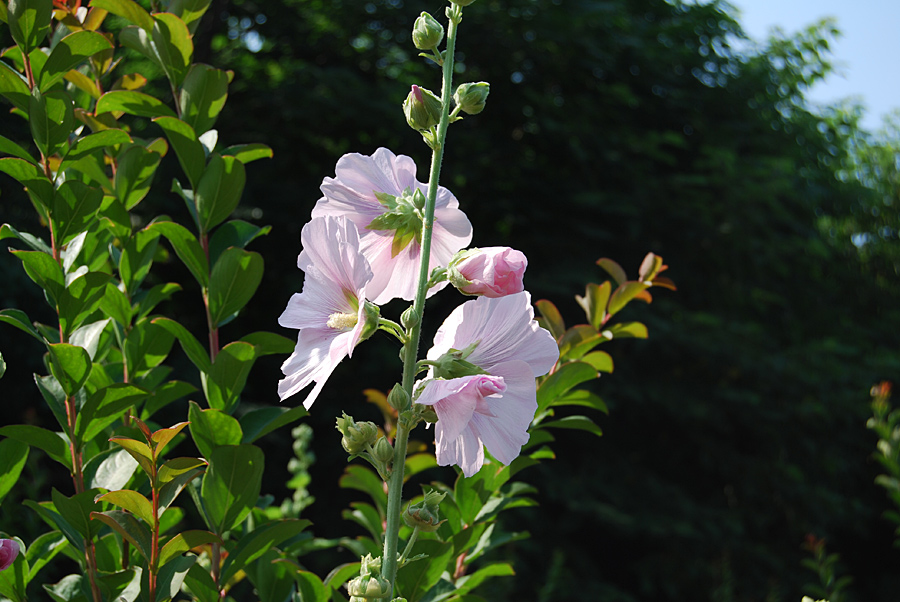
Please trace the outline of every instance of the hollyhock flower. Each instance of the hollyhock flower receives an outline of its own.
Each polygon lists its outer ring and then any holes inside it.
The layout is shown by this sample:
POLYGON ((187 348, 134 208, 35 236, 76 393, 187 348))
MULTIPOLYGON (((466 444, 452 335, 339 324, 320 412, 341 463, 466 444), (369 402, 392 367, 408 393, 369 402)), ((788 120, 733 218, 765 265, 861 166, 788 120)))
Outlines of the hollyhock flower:
POLYGON ((519 251, 508 247, 490 247, 481 249, 473 249, 458 253, 449 265, 449 280, 461 292, 468 295, 481 295, 489 297, 500 297, 524 291, 523 276, 528 263, 525 255, 519 251))
POLYGON ((14 562, 20 551, 19 545, 15 540, 9 539, 0 539, 0 571, 7 569, 14 562))
MULTIPOLYGON (((379 305, 398 297, 412 301, 416 292, 427 185, 416 181, 416 166, 412 159, 404 155, 397 156, 385 148, 380 148, 372 155, 346 154, 337 162, 335 178, 325 178, 321 187, 324 196, 317 203, 312 212, 312 217, 343 216, 353 221, 359 232, 360 248, 371 266, 374 276, 366 287, 371 301, 379 305)), ((458 201, 449 190, 440 186, 437 191, 429 268, 445 267, 456 252, 468 245, 472 237, 472 226, 462 211, 458 209, 458 201)), ((447 284, 442 283, 429 290, 430 295, 447 284)))
POLYGON ((535 319, 528 292, 523 292, 499 298, 480 297, 456 308, 439 329, 427 357, 434 365, 416 403, 433 406, 438 418, 435 428, 436 457, 439 465, 459 465, 466 477, 475 474, 484 464, 484 446, 500 462, 507 465, 517 456, 529 437, 527 430, 537 408, 534 378, 548 372, 558 360, 558 346, 550 333, 539 327, 535 319))
POLYGON ((323 388, 325 382, 340 361, 346 356, 351 356, 354 346, 372 332, 372 312, 378 309, 366 301, 366 288, 372 277, 371 268, 359 248, 359 238, 356 228, 349 220, 332 217, 315 218, 304 226, 301 233, 302 251, 298 258, 298 267, 306 273, 302 292, 293 295, 279 321, 279 325, 300 330, 295 350, 281 367, 285 377, 279 382, 278 391, 281 400, 293 395, 315 381, 315 386, 304 401, 304 407, 309 408, 323 388))

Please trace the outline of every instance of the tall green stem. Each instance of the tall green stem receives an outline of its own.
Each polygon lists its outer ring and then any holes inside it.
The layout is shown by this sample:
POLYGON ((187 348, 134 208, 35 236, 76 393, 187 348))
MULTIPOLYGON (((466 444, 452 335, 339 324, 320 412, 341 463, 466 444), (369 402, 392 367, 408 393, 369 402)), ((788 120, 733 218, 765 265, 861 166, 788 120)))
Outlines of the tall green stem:
MULTIPOLYGON (((457 27, 462 17, 462 8, 452 3, 447 10, 449 21, 447 33, 447 44, 443 62, 442 109, 436 140, 433 149, 423 227, 418 285, 413 307, 416 318, 410 329, 409 338, 405 346, 402 387, 412 399, 423 312, 427 289, 435 207, 449 118, 457 27)), ((402 491, 409 433, 414 424, 411 419, 403 417, 409 407, 400 410, 397 435, 394 444, 393 468, 388 485, 387 522, 385 532, 382 575, 390 581, 392 596, 396 577, 398 538, 401 513, 402 491)))

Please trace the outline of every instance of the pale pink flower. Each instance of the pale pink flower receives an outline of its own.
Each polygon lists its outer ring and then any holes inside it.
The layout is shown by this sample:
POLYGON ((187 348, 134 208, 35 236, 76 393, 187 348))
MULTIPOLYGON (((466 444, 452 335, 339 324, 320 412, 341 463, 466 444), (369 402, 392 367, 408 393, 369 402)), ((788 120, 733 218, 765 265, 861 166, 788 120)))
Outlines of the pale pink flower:
POLYGON ((293 395, 315 381, 315 386, 303 402, 308 409, 320 393, 327 379, 341 360, 350 355, 362 336, 366 323, 365 307, 367 286, 372 278, 371 268, 359 248, 359 237, 355 227, 349 220, 332 217, 315 218, 304 226, 301 235, 303 250, 298 258, 298 267, 306 272, 302 292, 293 295, 279 321, 279 325, 300 330, 295 350, 281 367, 285 377, 279 382, 278 391, 281 400, 293 395))
POLYGON ((508 247, 487 247, 489 248, 473 249, 459 253, 450 265, 450 280, 462 293, 470 295, 481 295, 489 297, 500 297, 524 291, 523 278, 528 260, 522 252, 508 247))
MULTIPOLYGON (((367 287, 372 302, 380 305, 394 298, 414 299, 418 279, 424 199, 428 186, 416 180, 416 165, 410 157, 395 155, 387 148, 378 148, 371 157, 355 153, 343 155, 338 161, 335 178, 325 178, 321 187, 324 196, 315 205, 311 216, 343 216, 353 221, 359 231, 360 248, 372 267, 374 277, 367 287)), ((472 227, 454 195, 444 187, 437 188, 429 272, 436 267, 446 267, 455 253, 468 245, 472 237, 472 227)), ((442 283, 429 290, 429 296, 447 284, 442 283)))
POLYGON ((9 539, 0 539, 0 571, 6 570, 10 566, 13 564, 20 551, 19 544, 15 540, 9 539))
POLYGON ((459 465, 466 477, 475 474, 484 464, 484 446, 500 462, 507 465, 517 456, 529 437, 527 432, 537 408, 534 378, 548 372, 558 360, 558 347, 551 334, 537 325, 528 293, 523 292, 499 298, 480 297, 456 308, 439 329, 427 356, 428 360, 437 361, 446 353, 475 347, 464 359, 484 373, 443 380, 435 377, 434 368, 415 403, 433 406, 438 417, 435 434, 436 456, 439 465, 459 465))

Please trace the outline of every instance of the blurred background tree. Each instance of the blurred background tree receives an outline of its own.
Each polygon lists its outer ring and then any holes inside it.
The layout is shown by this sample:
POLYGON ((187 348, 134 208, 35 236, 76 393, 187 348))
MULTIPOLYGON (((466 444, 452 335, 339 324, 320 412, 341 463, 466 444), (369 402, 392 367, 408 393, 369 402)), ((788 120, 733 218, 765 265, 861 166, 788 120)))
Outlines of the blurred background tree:
MULTIPOLYGON (((510 528, 527 529, 533 536, 512 549, 519 576, 495 582, 492 599, 642 601, 797 600, 811 576, 800 567, 806 534, 824 538, 855 580, 845 599, 890 600, 900 588, 900 554, 895 550, 871 454, 875 438, 866 428, 868 390, 875 381, 895 378, 899 367, 898 122, 875 135, 860 130, 858 106, 811 109, 803 99, 807 87, 830 72, 828 48, 837 31, 834 23, 820 22, 795 35, 772 38, 755 54, 734 51, 743 33, 729 4, 652 0, 479 0, 466 14, 459 44, 459 81, 490 81, 488 109, 451 129, 442 183, 454 191, 475 227, 474 245, 510 244, 530 257, 526 284, 535 298, 551 298, 571 324, 582 319, 572 296, 603 275, 593 262, 600 256, 616 258, 632 275, 648 249, 664 257, 680 290, 657 295, 653 307, 628 310, 650 327, 650 341, 627 341, 612 349, 617 369, 596 388, 610 406, 602 441, 579 433, 558 446, 559 459, 529 475, 540 489, 540 508, 521 510, 510 528)), ((287 0, 268 2, 215 0, 197 35, 196 59, 236 71, 228 104, 217 126, 235 140, 261 140, 274 147, 275 159, 249 167, 243 218, 275 228, 256 248, 267 257, 267 275, 240 328, 269 330, 302 277, 295 267, 299 233, 338 157, 347 152, 372 153, 379 145, 415 157, 423 179, 428 155, 417 134, 405 126, 400 104, 413 83, 437 90, 440 73, 415 57, 409 30, 421 10, 440 11, 439 3, 410 0, 287 0)), ((347 530, 339 515, 348 494, 335 488, 345 457, 335 452, 334 416, 345 407, 364 420, 363 388, 389 389, 396 377, 395 348, 386 338, 375 338, 351 365, 342 365, 309 419, 316 432, 311 489, 318 501, 305 511, 319 536, 333 537, 347 530)), ((244 396, 248 404, 276 404, 277 357, 257 371, 244 396)), ((4 307, 29 303, 17 265, 2 261, 4 307)), ((291 450, 288 438, 270 444, 267 474, 281 483, 291 450)), ((28 208, 6 180, 0 222, 20 223, 28 208)), ((35 396, 26 366, 10 395, 20 400, 35 396)), ((433 331, 452 306, 437 297, 426 320, 433 331)), ((178 307, 184 321, 202 331, 202 307, 178 307)), ((172 194, 154 200, 174 213, 185 210, 172 194)), ((16 343, 20 336, 5 329, 2 337, 16 343)))

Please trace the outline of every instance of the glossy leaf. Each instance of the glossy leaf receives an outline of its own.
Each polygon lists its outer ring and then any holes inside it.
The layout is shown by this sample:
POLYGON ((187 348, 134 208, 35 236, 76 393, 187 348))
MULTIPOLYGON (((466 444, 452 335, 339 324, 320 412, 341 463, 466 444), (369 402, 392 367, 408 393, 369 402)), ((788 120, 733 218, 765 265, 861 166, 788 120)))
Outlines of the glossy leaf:
POLYGON ((559 428, 583 430, 590 432, 598 436, 602 436, 602 431, 590 418, 583 416, 569 416, 556 420, 542 423, 540 426, 550 428, 559 428))
POLYGON ((571 328, 567 331, 560 341, 560 357, 562 361, 571 360, 577 360, 590 351, 595 347, 611 338, 605 330, 601 332, 592 326, 588 325, 579 325, 571 328))
POLYGON ((175 113, 161 101, 152 96, 141 92, 125 90, 115 90, 103 94, 97 102, 95 109, 97 115, 110 112, 119 111, 132 115, 149 118, 166 117, 175 118, 175 113))
POLYGON ((203 347, 191 333, 180 324, 168 318, 155 318, 152 323, 164 328, 174 335, 179 341, 183 349, 188 357, 201 372, 206 373, 210 371, 212 364, 206 351, 203 347))
POLYGON ((596 351, 587 354, 580 358, 580 361, 590 365, 599 372, 609 373, 613 373, 613 362, 612 358, 608 353, 601 351, 596 351))
POLYGON ((94 99, 98 99, 102 93, 96 82, 86 75, 74 69, 71 69, 63 75, 64 79, 89 95, 94 99))
POLYGON ((58 582, 54 584, 43 584, 43 589, 50 597, 55 602, 79 602, 84 598, 83 593, 86 577, 81 574, 71 574, 63 578, 58 582))
POLYGON ((157 231, 167 239, 179 257, 202 287, 207 287, 209 283, 209 269, 206 257, 199 243, 194 235, 183 226, 170 221, 158 221, 149 225, 146 229, 157 231))
POLYGON ((647 328, 644 324, 637 322, 629 322, 612 325, 608 330, 613 338, 639 338, 644 339, 648 338, 648 332, 647 328))
POLYGON ((224 156, 214 153, 211 157, 194 192, 194 197, 201 226, 203 231, 209 231, 229 217, 239 203, 246 179, 243 163, 232 157, 224 156))
POLYGON ((120 490, 116 491, 111 491, 97 497, 97 501, 103 501, 108 502, 130 512, 151 526, 155 524, 155 519, 153 515, 153 508, 151 502, 144 496, 136 491, 128 490, 120 490))
POLYGON ((207 544, 216 543, 221 545, 222 541, 219 537, 209 531, 195 530, 189 530, 178 534, 171 538, 161 549, 159 559, 159 566, 163 566, 175 557, 185 553, 195 547, 207 544))
POLYGON ((152 451, 147 444, 133 439, 118 436, 110 438, 110 441, 120 446, 128 452, 139 464, 146 474, 152 474, 154 468, 152 451))
POLYGON ((515 575, 515 572, 510 564, 506 563, 493 563, 477 570, 473 573, 462 577, 456 581, 457 590, 454 595, 464 596, 465 595, 483 583, 487 578, 501 576, 510 576, 515 575))
POLYGON ((195 564, 188 572, 184 582, 190 589, 199 602, 220 602, 220 600, 216 586, 209 572, 200 565, 195 564))
POLYGON ((59 320, 61 326, 67 336, 72 330, 78 326, 92 313, 98 308, 105 295, 107 284, 110 278, 109 274, 98 272, 88 272, 72 280, 62 294, 58 302, 59 320))
POLYGON ((150 530, 133 515, 127 512, 116 510, 104 512, 95 512, 91 514, 91 519, 99 521, 109 526, 123 537, 142 554, 148 562, 151 556, 150 552, 151 548, 151 535, 150 530))
POLYGON ((137 462, 125 449, 111 449, 95 456, 85 465, 84 472, 85 479, 91 488, 100 488, 108 490, 116 490, 121 489, 126 485, 138 466, 137 462))
POLYGON ((31 96, 27 81, 17 72, 4 62, 0 61, 0 95, 2 95, 14 105, 20 111, 27 113, 31 96))
POLYGON ((190 66, 193 53, 192 37, 186 25, 176 16, 170 13, 159 13, 152 15, 154 23, 150 32, 157 56, 164 71, 174 87, 181 87, 190 66))
POLYGON ((585 311, 589 323, 595 328, 600 328, 606 317, 606 308, 611 292, 611 285, 609 281, 605 281, 602 285, 597 285, 593 283, 588 284, 586 288, 586 292, 584 297, 576 296, 577 301, 585 311))
POLYGON ((26 581, 30 582, 34 579, 38 572, 58 554, 67 548, 67 541, 64 536, 55 531, 43 534, 34 540, 24 553, 28 563, 28 571, 26 581))
POLYGON ((229 247, 245 248, 251 241, 270 232, 271 226, 260 227, 241 220, 231 220, 218 227, 210 238, 209 251, 210 263, 214 265, 223 251, 229 247))
POLYGON ((598 265, 602 268, 616 281, 617 285, 620 285, 624 283, 628 280, 625 272, 619 264, 613 260, 608 258, 599 258, 596 263, 598 265))
POLYGON ((9 139, 4 136, 0 136, 0 152, 20 158, 38 166, 38 164, 35 159, 23 148, 18 144, 9 139))
POLYGON ((90 540, 99 530, 99 525, 91 523, 91 513, 100 509, 100 505, 95 502, 95 498, 98 494, 99 490, 89 490, 67 497, 53 487, 51 494, 52 501, 56 510, 77 532, 84 540, 90 540))
POLYGON ((629 281, 620 285, 611 295, 608 307, 608 311, 610 315, 614 315, 632 300, 647 289, 650 286, 641 282, 629 281))
POLYGON ((155 414, 156 411, 175 401, 196 391, 195 387, 188 383, 180 381, 170 381, 157 387, 152 396, 144 402, 141 414, 141 419, 146 420, 155 414))
POLYGON ((0 322, 4 322, 13 326, 29 334, 37 340, 43 343, 47 343, 31 322, 28 317, 23 311, 15 309, 5 309, 0 311, 0 322))
POLYGON ((215 327, 232 314, 243 308, 252 297, 260 283, 263 275, 263 259, 258 253, 250 252, 237 248, 230 248, 223 252, 213 268, 209 283, 209 309, 211 322, 215 327))
POLYGON ((273 151, 268 145, 256 143, 244 144, 231 146, 223 150, 221 154, 233 156, 244 164, 260 159, 273 157, 273 151))
POLYGON ((24 268, 29 277, 45 291, 51 300, 58 303, 65 290, 65 278, 60 265, 48 254, 36 251, 20 251, 12 250, 11 252, 21 260, 24 268))
POLYGON ((69 70, 76 67, 93 55, 103 50, 112 49, 112 44, 101 33, 83 30, 69 34, 58 41, 51 52, 39 76, 39 84, 41 91, 46 91, 63 78, 69 70))
POLYGON ((85 230, 94 222, 96 214, 100 207, 103 196, 102 190, 87 185, 77 180, 66 180, 57 190, 52 200, 50 209, 56 241, 58 245, 64 245, 77 235, 85 230))
POLYGON ((153 121, 162 128, 177 156, 182 169, 190 181, 192 188, 196 189, 203 174, 206 164, 205 154, 196 134, 191 126, 173 116, 167 117, 161 116, 153 121))
POLYGON ((439 581, 453 554, 453 546, 449 543, 430 540, 418 540, 413 548, 413 555, 420 554, 427 554, 428 559, 424 561, 413 562, 398 570, 395 595, 406 597, 409 602, 418 602, 423 599, 425 593, 439 581))
POLYGON ((128 210, 134 208, 149 192, 153 176, 162 158, 161 154, 149 150, 139 145, 133 145, 119 155, 114 180, 114 189, 118 198, 128 210))
POLYGON ((207 131, 214 125, 216 118, 226 102, 228 87, 228 75, 223 71, 199 63, 191 66, 184 80, 179 98, 182 119, 192 127, 196 133, 201 134, 207 131))
POLYGON ((8 157, 0 159, 0 171, 6 173, 18 181, 38 198, 44 206, 49 206, 54 193, 53 185, 41 169, 33 163, 17 157, 8 157))
POLYGON ((97 391, 88 398, 77 417, 76 430, 80 441, 89 441, 118 419, 128 410, 142 401, 148 394, 146 390, 129 383, 115 383, 97 391))
POLYGON ((65 343, 58 343, 48 345, 50 353, 50 364, 51 372, 62 387, 67 396, 73 396, 82 388, 92 369, 92 364, 89 354, 84 348, 65 343))
POLYGON ((205 503, 205 507, 217 533, 223 533, 231 529, 244 519, 256 503, 260 491, 264 460, 263 451, 252 445, 241 445, 237 446, 224 446, 214 449, 209 459, 209 467, 203 479, 201 493, 205 503))
POLYGON ((144 318, 152 312, 158 304, 171 298, 173 294, 183 289, 179 284, 171 282, 157 285, 147 291, 141 291, 136 294, 134 298, 137 313, 136 320, 140 320, 144 318))
POLYGON ((28 457, 29 448, 27 444, 23 443, 12 438, 6 438, 0 442, 0 499, 1 501, 16 483, 28 457))
POLYGON ((11 425, 0 428, 0 435, 11 438, 44 451, 48 456, 64 465, 71 471, 72 467, 70 452, 67 441, 61 433, 57 433, 32 425, 11 425))
POLYGON ((132 0, 91 0, 91 7, 103 9, 111 13, 124 18, 134 24, 149 32, 155 23, 149 13, 138 4, 132 0))
POLYGON ((49 31, 52 11, 52 0, 9 0, 7 17, 11 35, 18 46, 27 54, 39 46, 49 31))
POLYGON ((301 404, 292 408, 280 407, 265 407, 252 410, 241 416, 240 425, 243 432, 243 443, 251 443, 282 426, 289 424, 309 414, 301 404))
POLYGON ((8 238, 15 238, 27 244, 32 250, 39 251, 52 255, 52 250, 48 244, 41 238, 26 232, 20 231, 8 224, 2 224, 0 227, 0 240, 8 238))
POLYGON ((132 314, 131 315, 132 307, 124 293, 120 291, 113 282, 108 282, 104 296, 100 303, 100 308, 103 313, 113 319, 121 326, 126 326, 131 324, 132 314))
POLYGON ((164 464, 165 472, 161 471, 160 482, 164 482, 159 492, 159 512, 165 511, 187 485, 204 473, 206 466, 204 461, 194 458, 176 458, 164 464))
POLYGON ((250 371, 256 358, 255 349, 251 344, 240 342, 234 342, 225 346, 218 354, 209 372, 205 376, 202 383, 207 400, 211 408, 218 409, 230 414, 236 407, 250 371))
POLYGON ((161 456, 165 448, 188 424, 188 422, 181 422, 171 427, 159 429, 152 434, 151 438, 151 442, 154 447, 154 452, 157 456, 161 456))
POLYGON ((85 136, 76 140, 70 148, 60 166, 60 170, 63 170, 92 153, 102 149, 121 144, 126 144, 131 142, 131 138, 125 131, 118 129, 108 129, 85 136))
POLYGON ((180 17, 183 22, 191 28, 196 27, 196 21, 199 20, 211 4, 211 0, 172 0, 168 7, 168 11, 180 17))
POLYGON ((224 561, 221 574, 221 581, 226 582, 236 575, 242 569, 269 549, 280 544, 285 541, 300 534, 311 522, 307 520, 288 519, 259 525, 256 529, 242 537, 224 561))
POLYGON ((33 88, 29 108, 29 122, 34 142, 44 156, 49 156, 57 152, 67 140, 75 122, 73 101, 64 91, 52 91, 45 93, 41 93, 38 88, 33 88))
POLYGON ((343 488, 355 489, 366 493, 371 497, 378 507, 380 512, 384 512, 387 504, 387 495, 384 491, 383 486, 383 481, 369 468, 357 465, 348 465, 338 484, 343 488))
POLYGON ((298 591, 297 595, 300 602, 328 602, 332 599, 330 590, 317 575, 308 571, 299 570, 294 573, 293 577, 297 583, 298 591))
POLYGON ((190 431, 195 444, 203 457, 210 458, 216 448, 225 445, 237 445, 242 443, 242 433, 241 426, 236 419, 218 409, 212 409, 202 410, 196 402, 190 401, 188 416, 190 422, 190 431))
POLYGON ((537 415, 541 415, 556 399, 577 385, 595 379, 598 375, 596 369, 586 363, 578 362, 572 362, 562 366, 555 372, 546 378, 537 390, 537 400, 538 406, 537 415))

